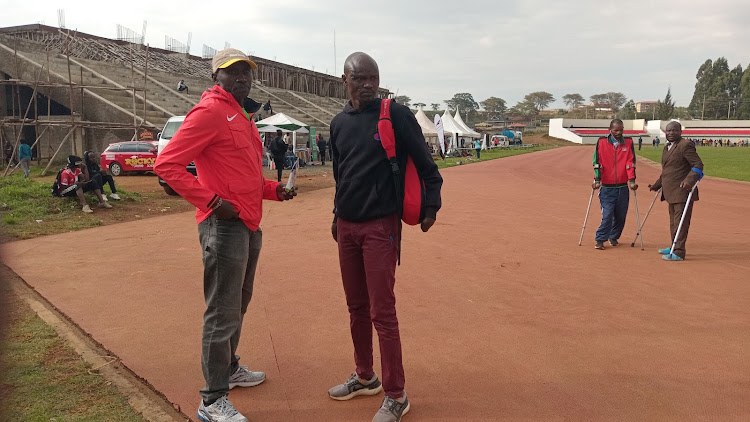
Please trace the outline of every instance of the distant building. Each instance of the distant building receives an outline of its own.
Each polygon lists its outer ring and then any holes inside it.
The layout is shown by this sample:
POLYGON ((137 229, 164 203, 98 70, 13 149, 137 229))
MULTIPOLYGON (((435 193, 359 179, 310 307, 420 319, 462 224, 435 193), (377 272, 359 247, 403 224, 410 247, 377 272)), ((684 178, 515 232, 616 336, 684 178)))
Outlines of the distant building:
POLYGON ((645 112, 650 110, 657 105, 657 101, 643 101, 635 104, 636 110, 636 112, 645 112))

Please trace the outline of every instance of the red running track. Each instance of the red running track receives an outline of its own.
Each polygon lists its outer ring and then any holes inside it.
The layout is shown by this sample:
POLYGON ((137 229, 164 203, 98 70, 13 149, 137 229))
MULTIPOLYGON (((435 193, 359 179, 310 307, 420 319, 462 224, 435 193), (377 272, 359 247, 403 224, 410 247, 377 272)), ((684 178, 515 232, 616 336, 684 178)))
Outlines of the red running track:
MULTIPOLYGON (((593 250, 593 235, 601 215, 595 198, 583 246, 577 246, 591 183, 590 147, 567 147, 444 170, 444 206, 433 229, 427 235, 412 227, 406 228, 402 264, 397 273, 398 312, 401 325, 408 392, 413 408, 404 421, 748 421, 750 417, 750 231, 747 221, 750 204, 750 184, 707 178, 701 182, 701 198, 695 208, 688 245, 688 260, 678 263, 662 262, 655 249, 670 245, 666 204, 656 203, 645 229, 645 251, 628 247, 636 230, 633 201, 620 248, 593 250)), ((185 213, 1 245, 5 262, 48 300, 194 419, 202 380, 199 355, 203 306, 200 251, 193 216, 185 213), (82 252, 72 259, 65 250, 82 252)), ((285 204, 267 203, 263 227, 265 240, 255 290, 239 350, 245 364, 268 373, 268 380, 259 387, 232 390, 230 400, 254 422, 323 421, 368 421, 380 405, 381 396, 338 402, 328 399, 325 391, 354 370, 346 307, 340 283, 336 249, 329 232, 333 189, 316 191, 285 204)), ((658 169, 642 163, 638 169, 642 215, 653 196, 644 187, 656 178, 658 169)))

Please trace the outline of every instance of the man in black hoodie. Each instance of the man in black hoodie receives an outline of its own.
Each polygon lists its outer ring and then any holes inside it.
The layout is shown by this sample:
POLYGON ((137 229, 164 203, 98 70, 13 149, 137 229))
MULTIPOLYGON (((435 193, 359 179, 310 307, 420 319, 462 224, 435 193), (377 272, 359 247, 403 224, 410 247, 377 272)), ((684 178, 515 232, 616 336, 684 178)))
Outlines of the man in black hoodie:
POLYGON ((282 177, 282 171, 285 165, 286 153, 288 149, 288 145, 284 141, 282 137, 282 131, 277 129, 277 136, 270 142, 269 149, 273 156, 273 158, 277 172, 278 181, 280 182, 282 177))
MULTIPOLYGON (((354 346, 356 370, 347 381, 330 389, 329 396, 337 400, 347 400, 359 395, 374 395, 384 389, 385 397, 372 422, 399 422, 410 406, 404 388, 404 374, 394 292, 396 264, 399 258, 401 228, 399 211, 402 198, 398 197, 391 166, 377 133, 381 102, 378 97, 379 73, 377 63, 366 53, 354 53, 347 58, 342 78, 350 97, 343 111, 332 119, 330 142, 336 188, 332 234, 338 244, 341 273, 350 316, 350 327, 354 346), (373 323, 378 333, 383 375, 382 384, 373 370, 372 330, 373 323)), ((421 228, 425 233, 434 224, 437 212, 441 206, 440 192, 442 179, 428 149, 420 127, 413 114, 407 107, 392 102, 390 114, 396 141, 396 155, 401 169, 405 169, 407 157, 411 157, 425 185, 425 197, 423 202, 421 228)), ((403 171, 399 182, 403 187, 403 171)))

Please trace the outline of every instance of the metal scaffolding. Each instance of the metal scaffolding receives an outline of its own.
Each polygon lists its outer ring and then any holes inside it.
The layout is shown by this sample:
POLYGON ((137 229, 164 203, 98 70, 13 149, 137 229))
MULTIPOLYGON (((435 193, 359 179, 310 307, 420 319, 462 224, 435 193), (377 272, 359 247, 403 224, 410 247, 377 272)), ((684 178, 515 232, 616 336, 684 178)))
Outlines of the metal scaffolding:
MULTIPOLYGON (((50 48, 46 47, 46 62, 35 72, 33 82, 17 79, 0 80, 0 86, 11 85, 11 115, 0 119, 0 146, 11 140, 13 147, 12 154, 4 169, 3 176, 11 174, 20 164, 13 165, 25 126, 34 126, 36 138, 31 146, 33 150, 49 127, 64 127, 69 129, 52 156, 42 174, 46 174, 55 159, 66 143, 76 131, 87 128, 106 129, 133 129, 133 140, 137 139, 139 131, 146 120, 148 68, 148 47, 146 46, 146 58, 145 62, 143 88, 136 87, 136 77, 131 43, 130 63, 132 86, 124 87, 85 85, 83 81, 83 71, 81 67, 80 84, 72 81, 70 53, 70 43, 73 38, 68 31, 64 50, 67 61, 68 79, 67 83, 52 83, 50 75, 50 48), (84 99, 86 90, 115 90, 132 92, 133 102, 133 123, 96 122, 84 120, 84 99), (37 95, 41 87, 50 90, 57 88, 67 88, 69 92, 70 121, 52 120, 51 111, 51 96, 47 95, 47 116, 38 116, 37 95), (33 92, 22 115, 21 93, 20 86, 33 87, 33 92), (143 118, 137 115, 136 95, 140 91, 143 95, 143 118), (77 112, 81 119, 76 120, 76 110, 74 110, 74 93, 80 89, 80 100, 77 112), (13 139, 5 139, 3 127, 13 127, 13 139), (42 81, 46 68, 46 82, 42 81), (28 116, 33 105, 33 116, 28 116)), ((14 44, 14 67, 19 70, 17 40, 14 44)), ((77 153, 75 143, 71 141, 73 154, 77 153)), ((41 163, 41 156, 36 158, 41 163)))

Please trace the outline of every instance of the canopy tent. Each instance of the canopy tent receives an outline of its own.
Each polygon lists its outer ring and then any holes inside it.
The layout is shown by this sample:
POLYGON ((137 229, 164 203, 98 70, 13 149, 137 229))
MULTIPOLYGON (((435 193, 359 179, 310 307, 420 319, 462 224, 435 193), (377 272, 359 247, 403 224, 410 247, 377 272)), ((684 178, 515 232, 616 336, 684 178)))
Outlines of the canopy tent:
POLYGON ((283 129, 273 125, 266 125, 268 126, 259 127, 258 130, 261 133, 274 133, 278 130, 282 130, 281 131, 286 133, 290 132, 294 132, 292 131, 287 129, 283 129))
POLYGON ((451 136, 451 140, 448 147, 448 151, 453 150, 458 148, 457 138, 462 137, 471 137, 470 131, 460 126, 453 118, 447 109, 442 116, 442 120, 444 129, 446 136, 451 136))
POLYGON ((428 146, 432 147, 434 153, 440 150, 437 132, 434 122, 429 119, 424 112, 422 106, 419 106, 417 113, 416 112, 415 117, 421 128, 424 137, 428 144, 428 146))
POLYGON ((302 151, 304 155, 303 159, 307 163, 311 158, 307 148, 297 148, 297 134, 309 134, 310 130, 310 126, 291 117, 283 113, 277 113, 265 119, 256 122, 259 132, 275 132, 280 129, 283 132, 292 132, 292 147, 295 153, 302 151), (268 130, 269 126, 274 128, 272 130, 268 130))
POLYGON ((288 116, 283 113, 278 113, 265 119, 256 122, 256 125, 259 129, 268 126, 274 126, 280 129, 295 133, 309 133, 310 126, 293 118, 288 116))
POLYGON ((436 137, 437 133, 434 122, 429 119, 424 112, 422 106, 420 105, 416 114, 415 113, 415 117, 421 128, 422 132, 425 137, 431 136, 436 137))
POLYGON ((460 114, 460 111, 457 110, 454 119, 457 124, 465 129, 471 135, 467 135, 473 138, 481 138, 482 136, 481 134, 471 129, 463 120, 460 114))

